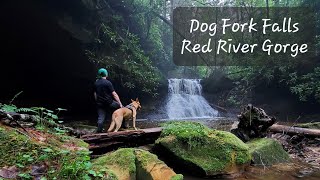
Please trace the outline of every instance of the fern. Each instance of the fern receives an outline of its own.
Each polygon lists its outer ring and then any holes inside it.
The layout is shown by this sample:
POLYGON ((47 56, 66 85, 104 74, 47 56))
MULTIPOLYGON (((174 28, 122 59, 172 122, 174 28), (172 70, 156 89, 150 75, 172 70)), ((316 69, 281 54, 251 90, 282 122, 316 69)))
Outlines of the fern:
POLYGON ((0 104, 0 109, 6 112, 16 112, 17 108, 15 105, 9 104, 11 105, 5 104, 0 104))
POLYGON ((18 113, 33 114, 37 114, 37 111, 36 111, 31 108, 19 108, 15 111, 18 113))

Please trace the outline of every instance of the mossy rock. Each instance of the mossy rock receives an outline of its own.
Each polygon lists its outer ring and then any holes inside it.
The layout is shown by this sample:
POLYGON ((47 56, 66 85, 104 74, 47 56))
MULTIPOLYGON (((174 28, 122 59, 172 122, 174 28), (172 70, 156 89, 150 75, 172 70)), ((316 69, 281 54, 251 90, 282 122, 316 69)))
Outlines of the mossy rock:
POLYGON ((139 149, 136 149, 135 152, 136 157, 137 175, 137 179, 152 180, 169 180, 173 179, 176 180, 183 179, 183 175, 177 175, 171 168, 166 165, 163 161, 159 160, 157 156, 147 151, 139 149))
POLYGON ((195 175, 200 176, 234 175, 243 170, 245 165, 249 164, 251 157, 248 146, 231 133, 223 131, 213 130, 199 123, 181 121, 179 122, 170 122, 163 124, 163 128, 164 128, 160 137, 156 142, 155 147, 155 151, 166 158, 172 161, 172 166, 183 167, 182 171, 190 172, 195 175))
POLYGON ((268 138, 258 138, 260 139, 255 139, 248 142, 247 143, 247 144, 250 148, 250 152, 252 155, 252 163, 255 165, 260 165, 269 166, 278 163, 282 163, 289 162, 290 160, 288 153, 284 150, 281 144, 275 140, 268 138))
POLYGON ((111 177, 115 179, 124 180, 144 179, 145 180, 169 180, 173 178, 177 180, 181 179, 182 175, 178 175, 155 155, 147 151, 141 149, 127 148, 121 148, 116 151, 108 153, 103 156, 93 160, 93 168, 96 172, 100 173, 104 173, 104 177, 111 177))
POLYGON ((63 135, 53 134, 47 132, 30 129, 27 130, 28 132, 6 126, 0 124, 0 169, 8 167, 15 167, 22 178, 40 178, 41 176, 36 171, 41 169, 42 173, 46 178, 50 179, 54 178, 61 179, 85 179, 88 174, 88 166, 83 162, 89 162, 90 158, 89 155, 88 144, 79 139, 63 135))
POLYGON ((105 176, 110 176, 110 172, 114 173, 115 177, 115 179, 124 180, 131 180, 129 179, 135 180, 136 178, 136 171, 135 158, 134 149, 130 148, 123 148, 116 151, 108 153, 103 156, 93 160, 93 169, 98 172, 105 172, 105 176))
POLYGON ((293 127, 296 127, 307 128, 316 129, 320 129, 320 122, 311 122, 313 123, 308 123, 298 124, 293 127))

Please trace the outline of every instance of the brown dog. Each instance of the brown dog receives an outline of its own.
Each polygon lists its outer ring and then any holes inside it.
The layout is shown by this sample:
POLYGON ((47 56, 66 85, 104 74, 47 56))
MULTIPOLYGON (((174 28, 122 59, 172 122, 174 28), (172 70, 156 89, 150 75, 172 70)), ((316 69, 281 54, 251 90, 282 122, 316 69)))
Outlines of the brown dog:
POLYGON ((132 119, 134 129, 137 130, 135 123, 136 120, 137 110, 141 108, 140 101, 139 103, 138 97, 135 101, 131 99, 132 103, 125 107, 118 109, 112 113, 112 121, 108 130, 108 132, 111 132, 114 128, 116 129, 112 132, 117 132, 120 128, 123 121, 124 120, 128 120, 132 119))

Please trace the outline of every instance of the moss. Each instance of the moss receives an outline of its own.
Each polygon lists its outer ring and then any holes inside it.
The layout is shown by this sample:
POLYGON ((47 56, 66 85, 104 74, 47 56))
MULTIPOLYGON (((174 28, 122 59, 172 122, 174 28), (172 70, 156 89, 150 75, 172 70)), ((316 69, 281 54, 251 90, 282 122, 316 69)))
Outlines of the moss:
POLYGON ((211 130, 207 127, 199 123, 194 122, 178 121, 177 122, 173 121, 171 122, 163 123, 162 125, 164 129, 161 134, 161 138, 162 137, 173 135, 179 140, 184 142, 190 145, 191 146, 195 146, 207 143, 207 136, 210 131, 211 130))
POLYGON ((191 122, 171 122, 163 124, 164 129, 160 138, 157 140, 156 145, 162 145, 159 147, 164 147, 172 152, 179 159, 187 163, 193 164, 199 167, 205 171, 206 175, 213 175, 223 173, 231 166, 244 164, 250 162, 251 158, 249 151, 248 146, 234 135, 228 132, 209 129, 209 128, 199 123, 191 122))
POLYGON ((152 180, 155 176, 157 180, 158 179, 170 179, 171 177, 176 175, 172 169, 171 169, 155 155, 147 151, 141 149, 127 148, 123 148, 110 153, 108 153, 103 156, 93 160, 93 169, 98 173, 104 173, 104 175, 108 175, 120 180, 125 179, 143 179, 148 180, 148 179, 152 180))
POLYGON ((94 160, 93 163, 93 169, 99 172, 103 171, 108 172, 113 171, 115 175, 116 175, 118 179, 122 179, 121 177, 125 176, 131 179, 135 178, 136 174, 135 156, 134 151, 132 148, 123 148, 114 152, 108 153, 105 155, 94 160))
POLYGON ((1 127, 0 132, 0 157, 1 155, 0 162, 1 166, 12 166, 17 164, 21 166, 27 166, 33 163, 33 162, 36 158, 40 156, 42 147, 25 135, 24 135, 13 129, 8 127, 1 127))
POLYGON ((183 180, 183 175, 181 174, 177 174, 170 179, 172 180, 183 180))
POLYGON ((139 179, 150 180, 157 179, 170 180, 174 175, 175 177, 176 173, 162 161, 158 159, 156 155, 144 150, 140 149, 135 149, 136 160, 137 174, 136 178, 139 179))
POLYGON ((29 129, 28 133, 12 128, 0 125, 0 144, 1 148, 0 153, 1 158, 0 161, 1 167, 6 166, 14 166, 18 167, 20 173, 28 174, 32 166, 38 166, 44 164, 46 165, 46 177, 52 179, 52 178, 63 179, 84 179, 89 167, 88 163, 90 159, 88 149, 84 148, 87 144, 80 140, 70 137, 66 138, 62 136, 29 129), (81 143, 81 147, 77 146, 81 143))
POLYGON ((136 170, 137 174, 136 175, 137 179, 151 180, 153 179, 151 175, 148 171, 146 167, 149 163, 153 163, 157 160, 158 160, 156 156, 150 153, 148 154, 146 151, 142 150, 137 150, 135 151, 136 157, 136 170))
POLYGON ((298 124, 294 126, 296 127, 307 128, 316 129, 320 129, 320 122, 312 122, 314 123, 310 123, 298 124))
POLYGON ((155 163, 164 163, 161 160, 160 161, 156 155, 144 150, 138 149, 136 149, 135 152, 135 154, 139 160, 139 161, 142 165, 143 166, 147 166, 150 162, 155 163))
POLYGON ((262 138, 258 139, 255 139, 247 143, 250 148, 250 153, 252 154, 253 158, 252 160, 254 164, 259 165, 270 165, 278 163, 287 162, 290 160, 288 153, 283 149, 281 144, 276 141, 272 139, 266 138, 262 138))

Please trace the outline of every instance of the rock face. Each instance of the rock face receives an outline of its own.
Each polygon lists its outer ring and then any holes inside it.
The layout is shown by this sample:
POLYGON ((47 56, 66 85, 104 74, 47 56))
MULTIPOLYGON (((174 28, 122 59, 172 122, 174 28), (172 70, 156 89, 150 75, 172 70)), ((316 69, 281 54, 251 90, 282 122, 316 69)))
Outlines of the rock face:
POLYGON ((106 177, 110 179, 129 180, 135 180, 136 178, 136 172, 135 157, 134 150, 130 148, 124 148, 118 150, 114 152, 108 153, 103 156, 93 160, 93 168, 96 172, 103 173, 104 177, 106 177))
POLYGON ((210 129, 200 123, 190 122, 171 122, 164 124, 164 129, 161 136, 157 141, 154 150, 168 160, 172 165, 180 167, 182 171, 188 172, 198 176, 203 176, 234 175, 242 171, 245 165, 249 163, 251 159, 248 146, 235 136, 232 133, 210 129))
POLYGON ((264 166, 272 165, 277 163, 281 163, 288 162, 290 159, 288 154, 282 147, 282 145, 275 140, 267 138, 262 138, 258 139, 255 139, 248 142, 247 144, 250 148, 250 152, 253 158, 252 159, 253 164, 258 165, 266 165, 264 166))
POLYGON ((147 151, 140 149, 127 148, 123 148, 113 152, 109 153, 93 161, 93 168, 96 172, 100 173, 104 173, 103 175, 109 179, 130 180, 140 179, 149 180, 164 180, 177 179, 175 180, 183 179, 182 175, 177 174, 163 162, 157 158, 157 156, 147 151))
POLYGON ((137 173, 137 177, 141 177, 136 179, 153 180, 169 180, 173 178, 178 179, 180 178, 183 179, 183 175, 178 175, 170 168, 155 155, 147 151, 136 149, 135 152, 136 157, 137 173))

